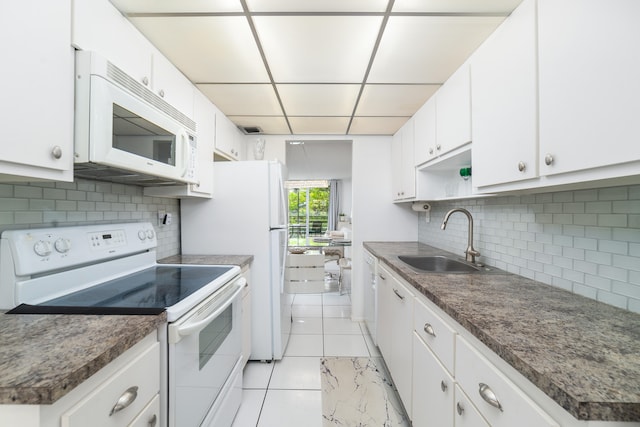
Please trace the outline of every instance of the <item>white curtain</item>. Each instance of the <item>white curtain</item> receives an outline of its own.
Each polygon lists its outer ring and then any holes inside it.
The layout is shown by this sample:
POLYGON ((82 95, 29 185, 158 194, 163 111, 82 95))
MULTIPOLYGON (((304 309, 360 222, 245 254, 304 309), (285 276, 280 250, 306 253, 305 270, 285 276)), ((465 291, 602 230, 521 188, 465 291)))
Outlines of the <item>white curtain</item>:
POLYGON ((335 230, 338 225, 338 217, 340 212, 339 181, 337 180, 329 180, 329 195, 328 222, 328 226, 327 230, 335 230))

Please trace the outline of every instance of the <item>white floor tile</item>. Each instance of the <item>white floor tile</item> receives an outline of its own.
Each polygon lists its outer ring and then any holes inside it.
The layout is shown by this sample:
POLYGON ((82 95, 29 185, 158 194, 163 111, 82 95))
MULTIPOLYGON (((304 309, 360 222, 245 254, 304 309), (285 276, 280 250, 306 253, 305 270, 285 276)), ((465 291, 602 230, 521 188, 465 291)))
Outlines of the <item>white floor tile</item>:
POLYGON ((364 357, 369 357, 369 353, 363 336, 361 335, 324 335, 324 350, 325 356, 341 356, 364 357))
POLYGON ((298 356, 319 357, 323 355, 323 335, 291 335, 285 352, 285 356, 298 356))
POLYGON ((292 305, 292 315, 294 318, 299 317, 322 317, 323 309, 322 305, 292 305))
POLYGON ((321 390, 268 390, 263 409, 259 420, 258 427, 322 427, 322 415, 321 394, 321 390))
POLYGON ((340 318, 351 318, 351 306, 329 305, 323 305, 323 317, 325 318, 329 317, 340 318))
POLYGON ((276 389, 319 390, 321 385, 320 366, 320 357, 285 357, 280 361, 276 362, 271 381, 269 385, 269 390, 276 389))
POLYGON ((361 335, 362 333, 360 326, 358 322, 354 322, 349 319, 341 318, 330 318, 328 317, 323 319, 323 328, 324 333, 329 335, 336 334, 352 334, 361 335))
POLYGON ((323 334, 323 322, 321 317, 303 317, 301 318, 293 318, 293 321, 291 333, 294 334, 323 334))
POLYGON ((255 427, 258 421, 266 393, 266 390, 243 390, 242 402, 237 414, 233 422, 232 427, 255 427))
POLYGON ((336 305, 336 306, 340 305, 351 306, 351 299, 349 294, 340 295, 337 293, 329 293, 323 295, 323 304, 326 305, 336 305))
POLYGON ((274 367, 274 363, 266 363, 258 361, 249 361, 246 365, 243 372, 243 389, 267 389, 272 373, 274 367))
POLYGON ((323 300, 322 294, 296 294, 293 301, 293 305, 321 305, 323 300))

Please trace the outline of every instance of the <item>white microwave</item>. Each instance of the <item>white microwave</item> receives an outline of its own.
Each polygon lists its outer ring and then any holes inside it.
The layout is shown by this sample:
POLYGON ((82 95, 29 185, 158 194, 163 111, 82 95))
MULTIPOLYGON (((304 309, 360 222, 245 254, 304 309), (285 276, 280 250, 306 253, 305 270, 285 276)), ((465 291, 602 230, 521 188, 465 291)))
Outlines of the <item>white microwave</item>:
POLYGON ((78 177, 149 186, 182 183, 197 183, 196 165, 197 145, 195 122, 148 89, 142 84, 96 53, 87 51, 77 51, 75 65, 75 122, 74 145, 74 175, 78 177))

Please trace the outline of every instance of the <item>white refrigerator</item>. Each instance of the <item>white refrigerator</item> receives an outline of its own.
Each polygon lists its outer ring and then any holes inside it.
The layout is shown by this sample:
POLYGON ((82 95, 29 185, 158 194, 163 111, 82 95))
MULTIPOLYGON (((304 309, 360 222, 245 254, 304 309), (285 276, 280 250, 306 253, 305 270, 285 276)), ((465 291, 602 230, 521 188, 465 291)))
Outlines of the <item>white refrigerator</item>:
POLYGON ((270 161, 217 162, 214 166, 214 194, 212 199, 181 199, 181 242, 183 254, 253 255, 250 282, 252 306, 251 319, 251 360, 278 360, 282 358, 290 335, 292 322, 291 309, 293 296, 284 292, 284 270, 288 241, 288 199, 283 186, 284 166, 278 162, 270 161))

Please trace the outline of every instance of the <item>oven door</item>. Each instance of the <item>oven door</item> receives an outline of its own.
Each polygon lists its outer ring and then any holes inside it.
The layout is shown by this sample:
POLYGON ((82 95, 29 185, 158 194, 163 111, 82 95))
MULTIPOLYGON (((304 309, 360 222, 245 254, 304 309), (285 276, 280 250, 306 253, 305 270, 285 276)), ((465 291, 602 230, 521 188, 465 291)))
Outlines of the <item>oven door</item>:
POLYGON ((224 399, 220 392, 230 378, 232 372, 241 359, 242 346, 241 301, 241 292, 247 281, 241 277, 225 285, 177 321, 168 325, 168 360, 169 376, 168 380, 169 392, 168 423, 170 427, 199 426, 212 408, 217 399, 224 399))

